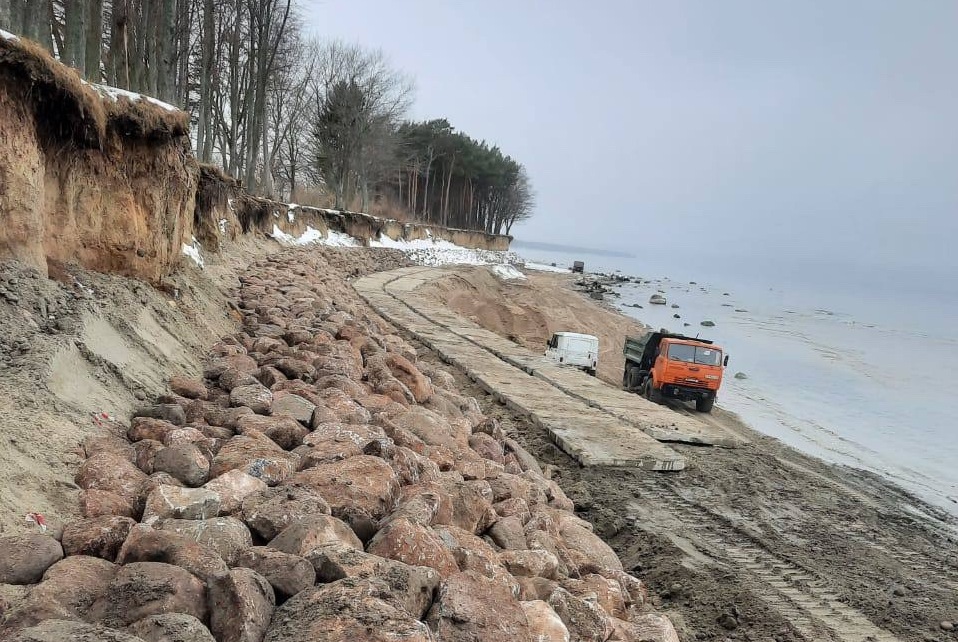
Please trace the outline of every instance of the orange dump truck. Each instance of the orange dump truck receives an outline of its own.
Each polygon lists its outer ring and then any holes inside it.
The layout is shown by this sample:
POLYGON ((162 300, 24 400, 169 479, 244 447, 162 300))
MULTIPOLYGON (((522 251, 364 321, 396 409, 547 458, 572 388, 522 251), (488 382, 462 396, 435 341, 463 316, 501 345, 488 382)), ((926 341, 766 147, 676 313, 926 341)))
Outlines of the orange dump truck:
POLYGON ((723 349, 707 340, 660 331, 640 337, 626 337, 624 349, 625 362, 623 378, 623 386, 626 390, 640 393, 653 402, 660 403, 665 399, 676 399, 686 401, 695 401, 697 411, 710 413, 722 382, 723 368, 728 364, 728 357, 723 355, 723 349))

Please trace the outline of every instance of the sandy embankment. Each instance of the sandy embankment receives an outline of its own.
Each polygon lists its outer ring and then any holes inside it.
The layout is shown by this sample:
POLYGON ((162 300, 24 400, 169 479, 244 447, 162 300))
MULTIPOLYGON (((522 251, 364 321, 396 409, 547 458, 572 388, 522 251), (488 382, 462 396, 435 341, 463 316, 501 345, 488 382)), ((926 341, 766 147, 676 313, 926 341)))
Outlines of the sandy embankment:
POLYGON ((456 274, 424 287, 421 292, 434 297, 459 314, 490 330, 510 339, 531 350, 544 353, 546 343, 554 332, 567 331, 593 334, 599 338, 600 350, 598 376, 609 383, 619 384, 622 378, 624 337, 644 332, 643 325, 630 318, 603 307, 581 293, 571 289, 572 275, 527 271, 527 279, 503 281, 495 276, 485 267, 462 268, 456 274))

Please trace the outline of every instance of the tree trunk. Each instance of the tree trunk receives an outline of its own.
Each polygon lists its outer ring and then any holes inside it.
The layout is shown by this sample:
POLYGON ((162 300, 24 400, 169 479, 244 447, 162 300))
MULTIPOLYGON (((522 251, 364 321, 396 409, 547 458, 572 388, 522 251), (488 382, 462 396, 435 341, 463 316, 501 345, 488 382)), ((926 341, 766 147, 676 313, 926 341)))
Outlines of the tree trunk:
POLYGON ((44 47, 48 52, 53 53, 52 39, 53 7, 51 0, 23 0, 22 15, 23 28, 21 32, 24 36, 35 41, 44 47))
POLYGON ((84 0, 64 0, 65 32, 64 44, 65 48, 61 56, 61 61, 69 66, 76 68, 81 76, 85 76, 85 44, 86 26, 84 0))
POLYGON ((445 193, 445 203, 443 213, 443 225, 448 227, 449 223, 449 201, 450 191, 454 167, 455 165, 455 155, 453 153, 448 171, 445 193))
POLYGON ((239 86, 240 80, 240 47, 242 0, 235 0, 235 4, 233 16, 234 22, 231 39, 229 59, 230 77, 230 94, 229 103, 231 117, 229 121, 229 151, 228 172, 235 177, 240 178, 240 155, 237 149, 239 133, 240 90, 239 86))
POLYGON ((12 23, 12 8, 11 4, 12 0, 0 0, 0 29, 7 31, 15 31, 16 29, 12 23))
POLYGON ((210 128, 212 92, 214 33, 214 7, 213 0, 204 0, 201 51, 201 66, 199 115, 197 128, 197 148, 202 162, 209 162, 212 150, 210 128))
POLYGON ((102 81, 101 65, 103 29, 103 0, 88 0, 88 8, 85 49, 85 71, 88 80, 98 83, 102 81))
POLYGON ((174 56, 174 46, 175 40, 174 24, 176 0, 162 0, 158 9, 156 28, 155 53, 155 95, 162 100, 171 103, 176 103, 174 92, 174 80, 176 67, 174 56))
POLYGON ((113 5, 111 37, 109 54, 110 66, 110 82, 117 87, 129 89, 131 85, 131 78, 129 60, 128 26, 130 17, 130 0, 114 0, 113 5))

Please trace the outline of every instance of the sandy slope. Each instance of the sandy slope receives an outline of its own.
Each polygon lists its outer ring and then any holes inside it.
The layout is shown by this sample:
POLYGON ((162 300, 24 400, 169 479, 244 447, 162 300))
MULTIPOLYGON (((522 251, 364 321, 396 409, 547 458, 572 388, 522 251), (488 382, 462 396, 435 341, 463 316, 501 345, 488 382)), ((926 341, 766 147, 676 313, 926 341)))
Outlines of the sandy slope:
POLYGON ((495 277, 486 266, 460 269, 456 275, 443 279, 423 288, 422 292, 433 296, 461 315, 530 349, 544 352, 546 343, 555 331, 581 332, 596 335, 600 342, 599 377, 611 383, 621 382, 623 362, 622 352, 625 335, 642 333, 642 325, 627 317, 601 307, 581 293, 570 290, 571 275, 528 271, 527 279, 505 281, 495 277))

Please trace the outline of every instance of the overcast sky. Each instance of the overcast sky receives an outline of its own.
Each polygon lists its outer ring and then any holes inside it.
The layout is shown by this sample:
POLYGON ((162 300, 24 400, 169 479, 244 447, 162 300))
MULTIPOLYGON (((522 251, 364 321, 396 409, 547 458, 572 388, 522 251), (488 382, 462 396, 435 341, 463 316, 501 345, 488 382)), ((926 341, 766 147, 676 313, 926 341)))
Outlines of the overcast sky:
POLYGON ((382 49, 396 66, 416 77, 417 93, 412 118, 444 117, 471 136, 493 142, 527 166, 539 198, 534 218, 513 232, 522 239, 642 251, 650 244, 673 242, 676 249, 737 261, 744 259, 887 265, 949 272, 958 268, 958 8, 956 0, 778 1, 496 0, 305 0, 309 26, 316 34, 382 49))

